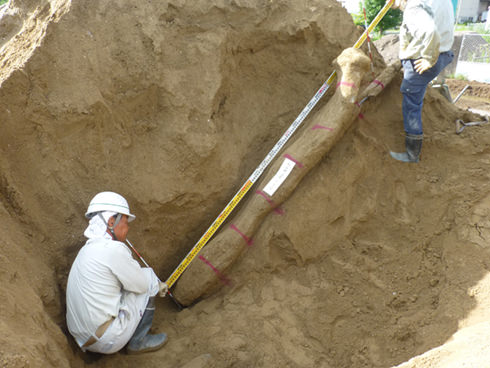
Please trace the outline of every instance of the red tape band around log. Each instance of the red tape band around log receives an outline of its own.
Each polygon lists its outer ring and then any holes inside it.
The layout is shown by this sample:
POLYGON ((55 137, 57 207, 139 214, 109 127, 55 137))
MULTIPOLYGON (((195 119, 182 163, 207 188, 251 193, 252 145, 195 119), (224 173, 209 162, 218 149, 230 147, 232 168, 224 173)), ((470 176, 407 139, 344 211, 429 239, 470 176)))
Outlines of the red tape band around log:
POLYGON ((378 85, 383 89, 385 88, 384 84, 380 81, 376 79, 371 82, 374 83, 378 85))
POLYGON ((340 82, 338 82, 336 87, 338 88, 338 87, 342 85, 347 86, 353 88, 357 88, 357 86, 353 83, 342 81, 340 82))
POLYGON ((230 280, 216 269, 203 255, 199 255, 199 259, 200 259, 214 271, 220 280, 221 281, 225 284, 227 285, 231 285, 231 280, 230 280))
POLYGON ((364 115, 361 113, 360 112, 358 116, 360 119, 364 119, 364 115))
POLYGON ((299 168, 303 168, 304 166, 303 164, 293 158, 292 156, 288 154, 284 154, 283 158, 284 157, 287 158, 295 163, 299 168))
MULTIPOLYGON (((259 190, 257 190, 256 193, 257 194, 261 196, 273 207, 275 205, 273 200, 268 197, 265 193, 259 190)), ((285 211, 278 207, 275 207, 274 210, 278 215, 283 215, 285 211)))
POLYGON ((244 234, 233 224, 231 224, 230 227, 231 228, 239 234, 245 241, 248 246, 252 246, 253 242, 253 240, 248 237, 244 234))
POLYGON ((328 127, 317 124, 311 129, 313 130, 322 129, 332 131, 335 129, 328 127))

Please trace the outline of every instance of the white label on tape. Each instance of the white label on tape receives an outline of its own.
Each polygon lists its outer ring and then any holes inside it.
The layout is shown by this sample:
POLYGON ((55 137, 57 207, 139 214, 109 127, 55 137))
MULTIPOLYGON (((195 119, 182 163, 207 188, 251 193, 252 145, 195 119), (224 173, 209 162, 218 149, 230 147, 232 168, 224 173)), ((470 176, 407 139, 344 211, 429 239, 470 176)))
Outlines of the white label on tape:
POLYGON ((264 188, 264 192, 268 194, 269 196, 273 196, 274 194, 290 174, 295 165, 295 162, 287 158, 286 157, 278 171, 275 175, 268 183, 264 188))

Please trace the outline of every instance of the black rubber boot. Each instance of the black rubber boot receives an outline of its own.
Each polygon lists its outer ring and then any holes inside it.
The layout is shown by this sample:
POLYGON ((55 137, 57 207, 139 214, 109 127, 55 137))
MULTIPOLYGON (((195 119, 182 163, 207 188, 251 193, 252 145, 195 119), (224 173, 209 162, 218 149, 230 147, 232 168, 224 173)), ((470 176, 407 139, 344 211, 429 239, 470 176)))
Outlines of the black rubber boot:
POLYGON ((398 153, 390 151, 390 155, 395 159, 399 161, 413 163, 418 163, 421 150, 422 147, 423 135, 415 135, 407 134, 405 139, 406 147, 406 152, 398 153))
POLYGON ((164 346, 167 341, 167 335, 163 333, 152 335, 148 333, 151 327, 155 311, 154 302, 154 297, 151 297, 148 303, 142 318, 128 344, 126 349, 128 354, 138 354, 157 350, 164 346))

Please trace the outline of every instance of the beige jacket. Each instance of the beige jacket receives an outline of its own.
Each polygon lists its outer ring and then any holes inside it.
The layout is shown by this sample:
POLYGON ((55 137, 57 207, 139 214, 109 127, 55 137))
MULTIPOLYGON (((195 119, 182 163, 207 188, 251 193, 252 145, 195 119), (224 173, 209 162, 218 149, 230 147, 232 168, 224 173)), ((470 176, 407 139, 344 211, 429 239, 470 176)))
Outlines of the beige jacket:
POLYGON ((422 58, 426 59, 433 65, 436 63, 440 53, 451 50, 454 38, 454 14, 451 0, 409 0, 403 15, 403 20, 400 32, 400 50, 399 55, 400 59, 415 59, 422 58))

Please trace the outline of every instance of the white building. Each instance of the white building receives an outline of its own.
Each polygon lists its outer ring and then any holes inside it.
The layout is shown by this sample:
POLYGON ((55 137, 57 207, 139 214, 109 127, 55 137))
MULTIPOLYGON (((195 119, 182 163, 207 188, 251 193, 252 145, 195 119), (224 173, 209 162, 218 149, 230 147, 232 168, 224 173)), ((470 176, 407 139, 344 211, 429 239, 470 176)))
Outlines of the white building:
POLYGON ((481 22, 487 19, 488 13, 488 8, 490 5, 490 0, 459 0, 458 2, 457 13, 456 18, 458 23, 471 22, 481 22))

